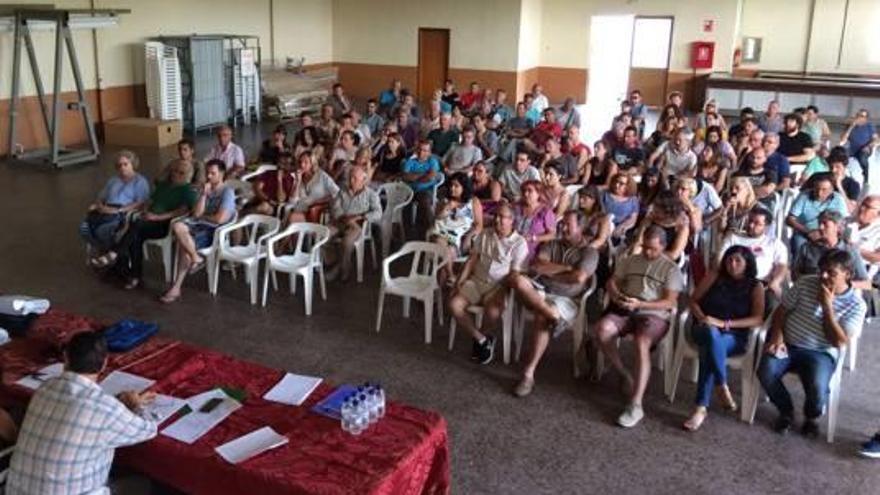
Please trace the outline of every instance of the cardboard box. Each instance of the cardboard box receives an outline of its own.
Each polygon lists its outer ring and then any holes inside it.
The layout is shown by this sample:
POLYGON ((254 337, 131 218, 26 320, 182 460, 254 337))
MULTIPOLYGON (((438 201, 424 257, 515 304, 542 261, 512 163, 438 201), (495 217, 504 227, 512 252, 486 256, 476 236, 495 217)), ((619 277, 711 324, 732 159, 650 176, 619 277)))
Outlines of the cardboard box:
POLYGON ((165 121, 145 118, 124 118, 107 122, 104 128, 105 144, 124 146, 149 147, 158 148, 174 145, 182 138, 182 126, 180 121, 176 120, 165 121))

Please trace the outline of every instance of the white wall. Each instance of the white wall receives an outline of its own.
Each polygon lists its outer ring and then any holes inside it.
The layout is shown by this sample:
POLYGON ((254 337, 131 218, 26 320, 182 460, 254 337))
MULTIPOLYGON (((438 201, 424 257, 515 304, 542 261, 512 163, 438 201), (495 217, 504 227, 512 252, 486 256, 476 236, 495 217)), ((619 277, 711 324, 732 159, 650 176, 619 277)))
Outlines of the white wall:
MULTIPOLYGON (((762 0, 743 0, 743 12, 741 36, 756 36, 762 38, 761 62, 757 64, 743 64, 744 69, 802 71, 806 60, 806 70, 813 72, 837 72, 880 75, 880 0, 849 0, 849 12, 844 16, 847 0, 815 0, 815 9, 811 26, 809 20, 813 0, 789 0, 774 2, 762 0)), ((737 44, 741 44, 741 37, 737 36, 737 44)))
MULTIPOLYGON (((333 19, 332 12, 333 2, 329 0, 274 0, 274 17, 275 57, 277 61, 283 64, 286 57, 305 57, 305 64, 329 63, 333 61, 333 19)), ((262 42, 266 48, 264 55, 268 61, 268 38, 262 42)))
POLYGON ((542 39, 543 7, 544 0, 521 0, 521 9, 519 29, 518 54, 518 58, 517 69, 520 71, 539 66, 541 53, 542 39))
POLYGON ((418 30, 420 28, 450 28, 450 55, 449 66, 453 68, 510 71, 516 71, 519 63, 518 52, 520 0, 333 0, 333 60, 338 62, 414 66, 418 63, 418 30))
POLYGON ((541 66, 577 68, 589 68, 588 51, 590 18, 595 15, 633 14, 638 15, 669 15, 674 17, 672 48, 670 69, 674 71, 689 71, 690 43, 694 41, 715 41, 714 71, 728 71, 732 66, 732 56, 740 0, 650 0, 644 1, 604 0, 581 1, 577 0, 547 0, 543 6, 541 66), (714 32, 704 34, 702 30, 704 20, 715 20, 714 32))
POLYGON ((809 15, 811 0, 790 0, 775 2, 755 0, 743 0, 741 35, 737 41, 740 46, 742 37, 762 37, 760 64, 743 64, 742 68, 758 68, 766 70, 801 71, 804 65, 807 40, 809 29, 809 15))
MULTIPOLYGON (((103 88, 144 83, 142 44, 149 38, 161 35, 204 34, 243 34, 259 36, 263 55, 267 61, 270 56, 270 0, 221 0, 199 1, 163 0, 95 0, 95 8, 131 9, 131 13, 122 16, 118 27, 97 30, 97 59, 103 88)), ((275 49, 277 57, 292 56, 305 56, 308 64, 332 62, 332 0, 275 0, 275 49)), ((86 89, 96 88, 95 59, 91 31, 75 31, 76 49, 86 89)), ((12 33, 0 34, 0 84, 0 99, 9 98, 11 69, 12 65, 12 33)), ((54 33, 36 33, 34 39, 44 81, 50 81, 53 76, 54 33)), ((81 9, 90 8, 90 0, 56 0, 54 4, 60 8, 81 9)), ((25 62, 23 76, 23 96, 36 94, 28 67, 25 62)), ((66 58, 63 90, 68 91, 75 89, 66 58)), ((44 3, 44 0, 28 1, 16 0, 18 4, 44 3)))

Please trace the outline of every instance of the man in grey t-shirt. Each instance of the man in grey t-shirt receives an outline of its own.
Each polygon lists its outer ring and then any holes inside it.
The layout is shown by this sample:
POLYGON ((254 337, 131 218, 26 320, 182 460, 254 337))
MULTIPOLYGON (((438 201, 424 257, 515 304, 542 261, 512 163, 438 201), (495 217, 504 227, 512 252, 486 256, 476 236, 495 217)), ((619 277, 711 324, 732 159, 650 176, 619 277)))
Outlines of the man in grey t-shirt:
POLYGON ((623 378, 629 397, 629 403, 617 421, 618 425, 627 428, 635 426, 644 416, 641 404, 651 373, 650 349, 663 339, 669 329, 668 318, 677 305, 679 293, 683 290, 683 280, 681 272, 677 265, 663 254, 667 244, 666 233, 661 227, 653 225, 647 228, 642 238, 642 252, 619 260, 606 288, 611 302, 601 319, 596 324, 595 329, 602 351, 623 378), (617 339, 632 333, 637 350, 636 355, 635 378, 624 366, 618 351, 617 339))
POLYGON ((551 331, 554 338, 575 322, 579 309, 579 298, 586 289, 588 280, 594 275, 598 262, 598 253, 589 244, 583 233, 585 220, 580 212, 572 210, 565 213, 562 223, 563 238, 553 240, 541 245, 531 267, 534 279, 518 273, 509 277, 509 283, 524 306, 534 314, 534 322, 531 347, 521 379, 513 391, 516 396, 523 397, 531 393, 534 386, 534 373, 551 339, 551 331))
POLYGON ((444 173, 448 176, 458 172, 462 172, 470 174, 474 165, 483 159, 482 149, 476 145, 475 140, 476 133, 474 128, 469 126, 465 128, 462 134, 462 143, 453 144, 444 156, 443 161, 444 173))

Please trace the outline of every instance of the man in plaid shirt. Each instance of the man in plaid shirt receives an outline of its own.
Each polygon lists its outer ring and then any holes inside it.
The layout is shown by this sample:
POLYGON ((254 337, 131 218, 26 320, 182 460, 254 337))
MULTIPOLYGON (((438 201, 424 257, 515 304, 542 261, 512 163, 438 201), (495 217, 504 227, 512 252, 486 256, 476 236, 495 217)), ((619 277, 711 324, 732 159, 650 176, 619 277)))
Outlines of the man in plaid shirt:
POLYGON ((73 494, 110 494, 106 486, 115 448, 136 444, 154 438, 158 425, 133 413, 154 397, 153 393, 124 392, 117 397, 106 394, 97 383, 97 378, 106 365, 107 347, 102 335, 95 333, 84 333, 73 337, 65 351, 65 371, 61 376, 46 381, 35 393, 30 403, 20 431, 11 463, 6 489, 6 495, 33 494, 50 495, 73 494))

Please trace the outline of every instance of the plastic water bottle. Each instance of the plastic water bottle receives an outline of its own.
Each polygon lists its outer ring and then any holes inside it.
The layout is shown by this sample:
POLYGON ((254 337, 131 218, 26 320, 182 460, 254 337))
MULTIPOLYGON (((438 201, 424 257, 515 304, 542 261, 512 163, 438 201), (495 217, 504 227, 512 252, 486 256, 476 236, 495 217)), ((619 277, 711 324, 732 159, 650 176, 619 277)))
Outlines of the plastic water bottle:
POLYGON ((381 418, 384 417, 386 409, 386 399, 384 390, 378 383, 375 387, 374 392, 376 396, 377 406, 377 418, 381 418))
POLYGON ((379 404, 378 397, 376 393, 376 389, 372 386, 367 388, 367 401, 369 413, 369 423, 373 424, 378 421, 378 410, 379 404))
POLYGON ((347 398, 343 403, 341 407, 340 413, 341 419, 341 426, 343 431, 351 433, 352 431, 352 406, 350 401, 347 398))
POLYGON ((355 399, 351 403, 351 426, 350 433, 356 436, 360 434, 365 428, 361 420, 363 408, 362 404, 359 400, 355 399))
POLYGON ((368 396, 364 388, 364 392, 358 394, 358 401, 360 402, 362 410, 360 411, 359 420, 361 423, 364 430, 368 428, 370 424, 370 410, 371 406, 369 402, 368 396))

